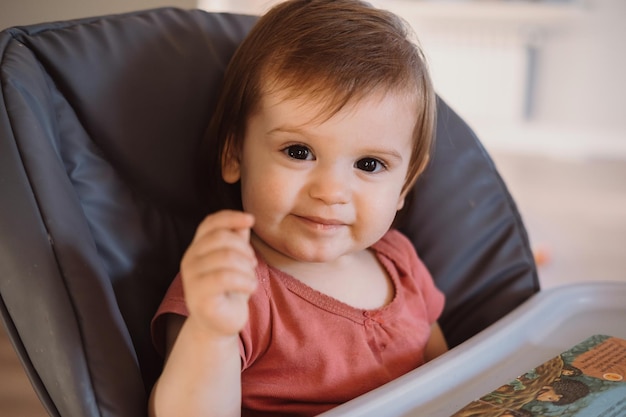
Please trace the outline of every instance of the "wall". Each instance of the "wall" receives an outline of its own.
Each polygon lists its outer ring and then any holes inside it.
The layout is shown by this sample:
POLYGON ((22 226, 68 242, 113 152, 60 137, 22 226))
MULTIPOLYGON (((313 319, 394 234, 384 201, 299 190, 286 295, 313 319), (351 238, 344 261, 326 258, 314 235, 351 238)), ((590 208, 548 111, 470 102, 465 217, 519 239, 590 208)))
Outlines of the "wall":
POLYGON ((625 56, 626 27, 623 23, 626 18, 626 2, 622 0, 588 0, 585 9, 585 17, 572 25, 565 31, 548 38, 542 49, 538 64, 541 77, 537 81, 537 103, 536 116, 538 120, 572 124, 580 128, 596 127, 607 129, 626 130, 626 54, 625 56))
POLYGON ((193 8, 197 5, 197 0, 75 0, 0 0, 0 30, 12 26, 22 25, 52 21, 117 13, 166 6, 174 6, 184 8, 193 8))

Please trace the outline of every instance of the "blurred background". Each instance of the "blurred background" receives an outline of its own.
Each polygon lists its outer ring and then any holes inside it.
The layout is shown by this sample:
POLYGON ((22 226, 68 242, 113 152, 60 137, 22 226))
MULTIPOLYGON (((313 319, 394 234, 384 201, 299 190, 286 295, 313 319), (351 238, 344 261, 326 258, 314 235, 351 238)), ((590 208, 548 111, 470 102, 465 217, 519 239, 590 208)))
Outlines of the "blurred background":
MULTIPOLYGON (((369 0, 373 4, 396 12, 411 24, 427 56, 438 94, 469 123, 490 153, 519 207, 539 263, 539 276, 543 288, 588 281, 626 281, 626 47, 625 0, 369 0)), ((277 1, 273 0, 80 0, 0 0, 0 28, 167 6, 255 14, 261 14, 277 1)), ((45 416, 4 333, 0 328, 0 415, 8 417, 45 416)))

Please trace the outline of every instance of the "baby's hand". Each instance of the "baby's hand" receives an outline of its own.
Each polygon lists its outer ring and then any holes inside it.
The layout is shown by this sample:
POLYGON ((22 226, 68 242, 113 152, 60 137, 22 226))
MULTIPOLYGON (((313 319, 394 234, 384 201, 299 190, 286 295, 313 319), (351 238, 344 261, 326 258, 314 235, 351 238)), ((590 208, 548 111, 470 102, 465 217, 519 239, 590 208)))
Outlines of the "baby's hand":
POLYGON ((255 290, 257 285, 255 270, 257 260, 249 242, 250 230, 254 222, 253 215, 235 211, 221 211, 207 216, 197 229, 194 239, 183 257, 181 264, 182 281, 187 305, 190 314, 188 320, 192 320, 217 336, 235 336, 245 325, 248 319, 248 299, 255 290))

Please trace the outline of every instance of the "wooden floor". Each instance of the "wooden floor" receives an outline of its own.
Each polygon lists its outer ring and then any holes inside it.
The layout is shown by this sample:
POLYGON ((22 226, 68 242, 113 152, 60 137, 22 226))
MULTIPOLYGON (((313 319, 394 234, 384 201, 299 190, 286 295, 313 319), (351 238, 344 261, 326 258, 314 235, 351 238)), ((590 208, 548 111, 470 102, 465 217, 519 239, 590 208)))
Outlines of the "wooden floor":
POLYGON ((21 364, 18 360, 4 328, 1 324, 0 327, 0 416, 5 417, 43 417, 47 415, 43 407, 39 402, 26 375, 23 370, 21 364))
MULTIPOLYGON (((545 157, 537 157, 491 152, 499 169, 516 200, 529 232, 532 244, 548 254, 547 261, 540 269, 540 280, 544 288, 578 281, 601 280, 626 280, 626 160, 557 160, 545 157)), ((36 397, 6 336, 4 329, 0 325, 0 417, 44 417, 46 413, 36 397)))

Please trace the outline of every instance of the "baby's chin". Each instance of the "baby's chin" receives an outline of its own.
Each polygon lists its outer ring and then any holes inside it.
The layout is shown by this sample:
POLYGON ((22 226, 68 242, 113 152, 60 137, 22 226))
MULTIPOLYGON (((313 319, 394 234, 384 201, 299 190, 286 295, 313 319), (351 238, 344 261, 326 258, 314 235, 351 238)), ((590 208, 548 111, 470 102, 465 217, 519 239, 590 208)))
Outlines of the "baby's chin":
POLYGON ((275 241, 267 241, 255 234, 252 239, 252 245, 263 257, 268 264, 277 267, 296 263, 303 264, 311 264, 312 267, 326 265, 333 265, 340 266, 342 263, 353 260, 354 255, 357 257, 375 242, 369 244, 369 242, 359 244, 351 242, 347 242, 340 244, 335 240, 331 239, 323 240, 316 242, 306 238, 297 238, 275 241))

